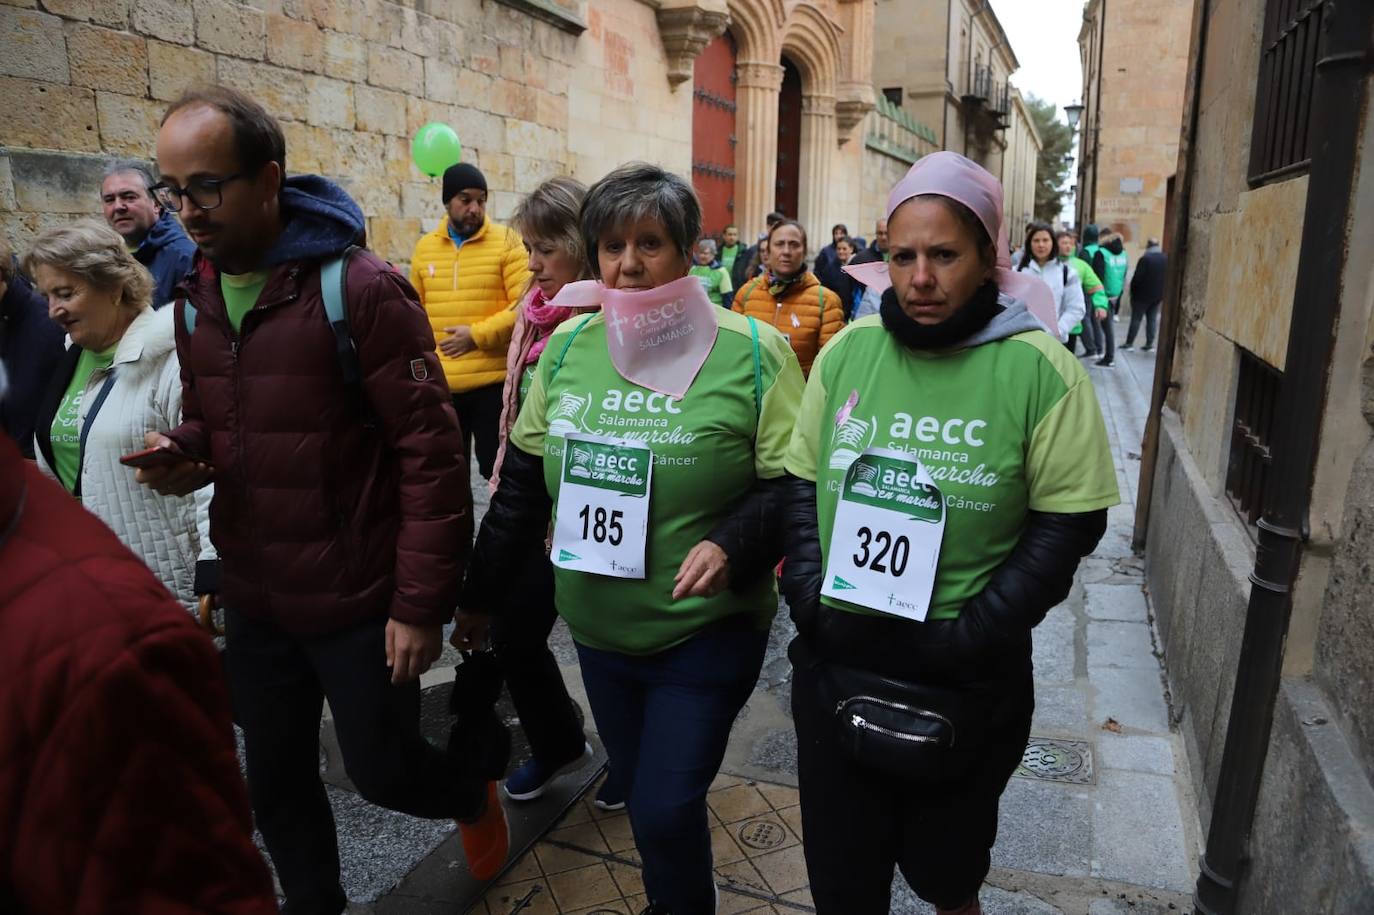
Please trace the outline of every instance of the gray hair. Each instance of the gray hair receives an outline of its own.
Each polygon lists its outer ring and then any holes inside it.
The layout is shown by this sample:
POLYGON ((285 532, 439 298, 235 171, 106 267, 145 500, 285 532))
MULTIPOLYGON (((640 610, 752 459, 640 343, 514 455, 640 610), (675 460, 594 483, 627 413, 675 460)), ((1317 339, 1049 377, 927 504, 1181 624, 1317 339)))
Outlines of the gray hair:
POLYGON ((102 176, 102 187, 105 180, 114 175, 132 172, 137 174, 142 178, 145 189, 151 193, 151 189, 157 182, 149 165, 142 161, 134 159, 116 159, 109 162, 104 169, 102 176))
POLYGON ((24 256, 22 265, 25 272, 32 277, 37 266, 44 265, 69 272, 96 288, 118 293, 117 304, 141 310, 149 306, 154 288, 153 280, 147 269, 134 258, 127 248, 124 239, 105 223, 91 219, 83 219, 73 223, 49 229, 38 236, 24 256))
POLYGON ((619 167, 595 183, 590 189, 581 209, 580 224, 592 275, 599 279, 600 273, 597 255, 600 238, 609 231, 644 218, 657 219, 686 262, 690 262, 692 246, 701 234, 702 217, 700 203, 690 184, 682 178, 655 165, 633 161, 619 167))
POLYGON ((697 243, 697 248, 709 251, 710 255, 713 257, 717 254, 717 247, 715 241, 710 238, 702 238, 697 243))

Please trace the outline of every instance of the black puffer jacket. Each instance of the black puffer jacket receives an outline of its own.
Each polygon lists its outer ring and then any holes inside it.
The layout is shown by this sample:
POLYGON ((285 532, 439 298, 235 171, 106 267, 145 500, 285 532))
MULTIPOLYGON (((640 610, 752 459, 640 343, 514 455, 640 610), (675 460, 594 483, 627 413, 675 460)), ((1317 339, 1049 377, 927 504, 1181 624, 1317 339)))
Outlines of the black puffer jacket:
MULTIPOLYGON (((467 612, 501 615, 510 609, 505 598, 514 592, 507 584, 518 573, 522 558, 541 548, 551 517, 552 501, 546 489, 542 456, 531 455, 511 444, 498 471, 501 484, 493 496, 477 537, 459 605, 467 612)), ((783 533, 778 521, 786 477, 772 480, 758 479, 706 538, 723 549, 728 559, 730 588, 741 591, 772 571, 783 555, 783 533)))
POLYGON ((1074 514, 1031 512, 1017 545, 990 578, 983 590, 965 604, 957 619, 918 622, 892 617, 872 617, 828 609, 819 604, 823 573, 816 500, 815 483, 790 475, 784 478, 783 515, 787 558, 781 585, 800 634, 812 652, 822 658, 896 678, 941 683, 1008 678, 1029 671, 1031 630, 1069 593, 1078 564, 1097 544, 1106 530, 1106 509, 1074 514))

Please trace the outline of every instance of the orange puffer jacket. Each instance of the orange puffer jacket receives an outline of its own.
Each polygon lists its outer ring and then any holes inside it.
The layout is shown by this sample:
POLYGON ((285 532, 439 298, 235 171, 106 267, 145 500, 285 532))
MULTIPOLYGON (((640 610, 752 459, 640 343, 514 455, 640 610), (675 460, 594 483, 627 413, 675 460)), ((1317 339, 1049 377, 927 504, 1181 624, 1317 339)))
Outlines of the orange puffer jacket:
POLYGON ((785 291, 781 299, 770 294, 767 275, 761 276, 746 284, 734 301, 733 310, 770 324, 786 336, 797 356, 804 374, 808 374, 811 366, 821 349, 842 327, 844 320, 841 301, 835 293, 823 287, 815 275, 808 271, 785 291))

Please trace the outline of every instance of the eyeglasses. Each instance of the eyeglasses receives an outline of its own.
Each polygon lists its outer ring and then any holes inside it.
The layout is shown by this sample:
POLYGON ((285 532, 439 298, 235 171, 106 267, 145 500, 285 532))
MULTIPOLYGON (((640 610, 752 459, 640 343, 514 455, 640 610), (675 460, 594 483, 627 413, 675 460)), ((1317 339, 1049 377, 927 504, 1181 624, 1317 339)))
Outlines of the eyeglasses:
POLYGON ((236 173, 222 178, 204 178, 194 179, 184 188, 165 182, 158 183, 150 189, 155 199, 168 210, 179 213, 183 206, 183 199, 189 199, 193 206, 202 210, 213 210, 222 205, 222 186, 230 182, 246 177, 246 173, 236 173))

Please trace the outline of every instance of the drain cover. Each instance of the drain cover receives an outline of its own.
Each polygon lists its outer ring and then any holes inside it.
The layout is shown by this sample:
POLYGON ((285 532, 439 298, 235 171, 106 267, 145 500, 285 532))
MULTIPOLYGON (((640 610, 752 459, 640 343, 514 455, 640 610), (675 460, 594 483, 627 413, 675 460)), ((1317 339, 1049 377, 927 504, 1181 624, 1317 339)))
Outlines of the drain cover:
POLYGON ((738 829, 738 835, 741 842, 751 848, 762 850, 766 850, 778 847, 786 841, 786 830, 781 824, 775 821, 761 818, 746 822, 738 829))
POLYGON ((1023 754, 1022 762, 1015 772, 1015 776, 1077 784, 1090 784, 1094 782, 1094 776, 1090 746, 1087 742, 1037 737, 1031 737, 1023 754))

